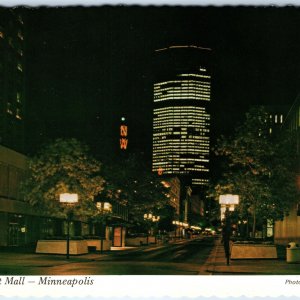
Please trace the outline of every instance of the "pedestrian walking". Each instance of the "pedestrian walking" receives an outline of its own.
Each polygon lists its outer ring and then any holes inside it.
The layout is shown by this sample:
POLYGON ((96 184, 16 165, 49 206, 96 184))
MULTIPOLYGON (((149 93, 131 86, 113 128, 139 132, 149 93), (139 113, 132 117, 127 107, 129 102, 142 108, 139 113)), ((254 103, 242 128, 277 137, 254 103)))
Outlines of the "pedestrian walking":
POLYGON ((230 257, 230 246, 231 228, 230 223, 228 219, 227 219, 222 229, 222 240, 225 252, 226 259, 227 265, 229 265, 230 257))

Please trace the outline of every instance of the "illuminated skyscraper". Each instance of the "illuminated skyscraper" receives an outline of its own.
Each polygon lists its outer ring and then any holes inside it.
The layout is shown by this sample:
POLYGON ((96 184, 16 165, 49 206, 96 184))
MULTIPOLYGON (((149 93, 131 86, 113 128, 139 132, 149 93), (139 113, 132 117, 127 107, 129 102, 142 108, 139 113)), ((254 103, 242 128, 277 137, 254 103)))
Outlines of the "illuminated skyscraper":
POLYGON ((177 175, 188 179, 193 186, 208 184, 210 137, 210 115, 208 111, 208 106, 211 99, 211 78, 209 62, 211 50, 194 46, 173 46, 168 48, 156 50, 156 79, 154 84, 153 133, 153 148, 152 171, 165 175, 177 175))
POLYGON ((24 147, 24 73, 24 28, 23 17, 19 9, 8 9, 2 8, 0 11, 0 144, 21 152, 23 151, 24 147))

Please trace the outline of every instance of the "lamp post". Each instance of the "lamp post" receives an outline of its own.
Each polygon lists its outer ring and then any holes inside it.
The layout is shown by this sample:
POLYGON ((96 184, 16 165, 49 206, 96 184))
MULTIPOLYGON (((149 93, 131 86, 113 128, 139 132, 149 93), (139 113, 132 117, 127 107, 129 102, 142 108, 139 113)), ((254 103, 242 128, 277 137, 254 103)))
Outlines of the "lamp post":
MULTIPOLYGON (((147 220, 151 222, 151 223, 154 222, 158 222, 160 220, 160 216, 156 216, 151 214, 151 213, 147 214, 144 214, 144 220, 147 220)), ((149 233, 148 232, 147 239, 147 245, 148 243, 149 233)), ((150 229, 150 235, 152 232, 152 225, 150 229)), ((156 243, 156 238, 155 241, 156 243)))
POLYGON ((67 241, 66 239, 67 245, 66 254, 66 258, 69 259, 70 245, 70 222, 73 214, 72 207, 74 204, 78 202, 78 194, 62 193, 64 194, 60 194, 59 202, 64 204, 68 207, 67 216, 67 241))
POLYGON ((107 238, 106 237, 106 216, 107 214, 112 212, 112 204, 109 202, 102 202, 98 200, 100 199, 99 197, 96 203, 96 206, 98 210, 99 215, 103 215, 101 216, 103 217, 100 223, 100 253, 103 253, 103 239, 107 238))

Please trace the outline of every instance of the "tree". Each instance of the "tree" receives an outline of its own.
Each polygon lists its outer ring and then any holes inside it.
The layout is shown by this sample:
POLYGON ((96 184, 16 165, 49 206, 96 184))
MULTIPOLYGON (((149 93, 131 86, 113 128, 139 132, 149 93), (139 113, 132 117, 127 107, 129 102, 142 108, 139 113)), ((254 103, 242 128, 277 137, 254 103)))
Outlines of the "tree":
POLYGON ((101 164, 90 156, 88 152, 88 147, 75 139, 57 139, 52 143, 47 145, 34 157, 29 160, 29 170, 28 179, 22 184, 22 192, 25 200, 38 210, 49 215, 59 217, 65 217, 67 209, 59 203, 59 195, 63 193, 74 193, 78 194, 79 201, 74 207, 74 213, 81 217, 89 217, 95 215, 96 207, 94 201, 94 195, 98 194, 103 189, 104 180, 100 174, 101 164))
POLYGON ((157 215, 165 212, 162 210, 169 202, 167 195, 168 189, 162 183, 160 178, 156 174, 152 173, 149 167, 145 163, 145 159, 142 155, 136 154, 131 154, 125 157, 123 156, 112 159, 111 157, 104 165, 103 169, 103 173, 106 181, 104 189, 102 193, 104 197, 111 199, 127 206, 130 214, 130 220, 139 224, 143 223, 143 217, 145 213, 150 213, 157 215))
POLYGON ((293 169, 295 154, 294 139, 292 134, 283 130, 276 136, 271 136, 269 132, 268 115, 264 107, 253 107, 246 115, 246 119, 244 123, 236 129, 234 136, 229 138, 221 137, 218 142, 215 148, 215 154, 224 158, 226 168, 224 171, 222 179, 215 185, 215 195, 219 195, 225 193, 234 193, 240 195, 240 203, 238 210, 242 218, 246 215, 252 215, 252 234, 254 235, 256 230, 257 222, 266 222, 266 220, 270 220, 274 221, 282 218, 296 200, 295 170, 293 169))

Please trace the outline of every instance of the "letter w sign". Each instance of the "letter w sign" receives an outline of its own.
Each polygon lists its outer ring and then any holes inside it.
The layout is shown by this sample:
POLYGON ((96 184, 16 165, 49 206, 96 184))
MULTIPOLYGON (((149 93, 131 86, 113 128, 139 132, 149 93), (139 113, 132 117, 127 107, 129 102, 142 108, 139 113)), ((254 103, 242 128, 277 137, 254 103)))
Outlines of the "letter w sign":
POLYGON ((127 148, 128 140, 124 138, 121 138, 120 141, 120 148, 126 150, 127 148))

